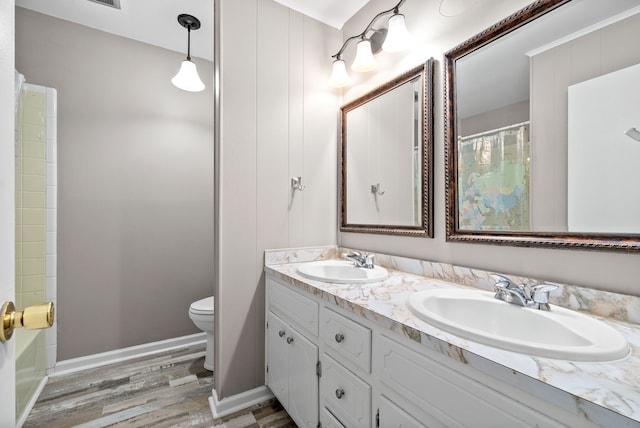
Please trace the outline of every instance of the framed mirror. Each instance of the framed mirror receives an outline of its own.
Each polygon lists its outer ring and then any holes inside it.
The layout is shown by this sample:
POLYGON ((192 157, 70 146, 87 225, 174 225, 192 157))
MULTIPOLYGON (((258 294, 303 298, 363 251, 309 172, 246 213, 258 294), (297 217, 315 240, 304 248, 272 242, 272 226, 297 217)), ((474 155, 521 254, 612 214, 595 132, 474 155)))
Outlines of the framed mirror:
POLYGON ((433 185, 432 157, 433 153, 433 59, 429 59, 426 63, 409 71, 381 86, 341 107, 340 112, 340 211, 341 231, 433 237, 432 189, 433 185))
POLYGON ((636 46, 640 36, 640 0, 539 0, 463 43, 445 54, 445 144, 447 240, 511 245, 640 251, 640 131, 640 50, 636 46))

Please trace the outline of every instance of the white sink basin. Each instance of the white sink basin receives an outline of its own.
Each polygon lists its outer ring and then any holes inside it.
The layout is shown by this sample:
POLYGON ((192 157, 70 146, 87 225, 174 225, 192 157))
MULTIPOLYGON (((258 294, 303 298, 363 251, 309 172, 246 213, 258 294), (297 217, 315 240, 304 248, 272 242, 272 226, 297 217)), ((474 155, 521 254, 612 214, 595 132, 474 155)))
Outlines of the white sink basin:
POLYGON ((310 279, 327 282, 338 283, 365 283, 378 282, 387 278, 388 272, 385 268, 378 266, 371 269, 355 267, 353 262, 348 261, 326 260, 306 263, 298 267, 297 271, 301 275, 310 279))
POLYGON ((476 290, 452 289, 437 289, 417 292, 408 297, 407 305, 414 314, 428 323, 464 338, 499 348, 537 356, 574 361, 609 361, 625 357, 629 352, 628 342, 621 333, 598 319, 557 306, 551 306, 550 312, 518 306, 495 299, 493 293, 476 290))

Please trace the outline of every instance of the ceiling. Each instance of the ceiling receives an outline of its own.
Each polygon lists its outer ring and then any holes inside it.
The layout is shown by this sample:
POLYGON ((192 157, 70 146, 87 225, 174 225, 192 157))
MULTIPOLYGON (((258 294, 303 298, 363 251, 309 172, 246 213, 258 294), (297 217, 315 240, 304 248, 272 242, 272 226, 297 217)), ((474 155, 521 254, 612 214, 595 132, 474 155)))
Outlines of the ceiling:
POLYGON ((213 0, 121 0, 121 10, 87 0, 16 0, 16 5, 62 19, 121 36, 186 54, 187 42, 186 30, 177 21, 177 16, 182 13, 188 13, 197 17, 201 22, 201 29, 191 32, 191 52, 193 57, 198 57, 213 61, 213 0))
POLYGON ((315 19, 326 24, 338 29, 341 29, 346 21, 348 20, 364 6, 370 1, 368 0, 274 0, 274 1, 315 19))
MULTIPOLYGON (((213 0, 120 0, 121 6, 120 10, 87 0, 16 0, 16 6, 33 10, 45 14, 107 32, 186 54, 186 30, 177 23, 177 16, 182 13, 192 14, 201 21, 201 29, 191 32, 191 52, 193 57, 198 57, 213 61, 213 0)), ((343 26, 345 22, 366 4, 370 0, 274 0, 278 3, 339 29, 343 26)))

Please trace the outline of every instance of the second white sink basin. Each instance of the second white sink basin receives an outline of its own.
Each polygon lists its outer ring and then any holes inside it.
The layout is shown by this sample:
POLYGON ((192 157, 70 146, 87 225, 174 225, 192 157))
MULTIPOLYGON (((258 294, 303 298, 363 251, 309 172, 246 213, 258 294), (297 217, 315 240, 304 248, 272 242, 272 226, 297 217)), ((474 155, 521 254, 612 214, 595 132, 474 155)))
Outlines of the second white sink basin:
POLYGON ((310 279, 327 282, 338 283, 364 283, 377 282, 386 279, 388 275, 388 271, 384 268, 380 266, 375 266, 371 269, 355 267, 353 262, 336 260, 325 260, 306 263, 298 267, 297 271, 301 275, 310 279))
POLYGON ((455 289, 437 289, 413 293, 406 303, 414 314, 428 323, 461 337, 503 349, 544 357, 576 361, 609 361, 625 357, 629 352, 629 345, 624 336, 614 328, 595 318, 557 306, 552 306, 550 312, 518 306, 495 299, 493 293, 477 290, 455 289))

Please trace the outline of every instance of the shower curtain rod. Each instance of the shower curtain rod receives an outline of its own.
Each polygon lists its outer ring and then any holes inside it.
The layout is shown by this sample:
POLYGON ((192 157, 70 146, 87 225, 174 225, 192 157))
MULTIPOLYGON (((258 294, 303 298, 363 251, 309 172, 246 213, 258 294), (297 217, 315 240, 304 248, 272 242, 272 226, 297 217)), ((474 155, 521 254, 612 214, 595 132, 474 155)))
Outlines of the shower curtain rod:
POLYGON ((525 121, 520 123, 509 125, 502 127, 467 136, 459 136, 458 139, 459 142, 463 142, 469 139, 471 139, 489 135, 508 130, 514 129, 530 124, 530 121, 525 121))

